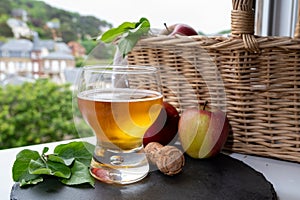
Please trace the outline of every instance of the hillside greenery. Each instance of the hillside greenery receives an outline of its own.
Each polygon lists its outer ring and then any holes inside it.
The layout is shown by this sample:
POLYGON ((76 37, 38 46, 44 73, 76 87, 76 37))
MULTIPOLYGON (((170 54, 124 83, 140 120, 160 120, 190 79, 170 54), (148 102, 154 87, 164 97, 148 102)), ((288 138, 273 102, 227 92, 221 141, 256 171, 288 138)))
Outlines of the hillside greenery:
MULTIPOLYGON (((28 16, 27 24, 31 30, 36 31, 41 39, 53 39, 53 32, 66 43, 70 41, 78 41, 86 50, 86 54, 89 55, 93 49, 99 49, 94 53, 94 57, 99 60, 105 59, 111 59, 112 55, 111 49, 103 46, 102 49, 96 48, 100 43, 94 39, 101 34, 105 30, 112 28, 113 25, 104 20, 99 19, 93 16, 83 16, 75 12, 71 12, 53 7, 41 1, 33 0, 0 0, 0 42, 6 42, 8 38, 13 38, 14 36, 12 30, 7 24, 7 20, 12 17, 12 11, 15 9, 22 9, 26 11, 28 16), (47 22, 52 22, 60 24, 59 28, 53 28, 51 29, 47 26, 47 22)), ((82 66, 84 60, 81 56, 76 59, 76 67, 82 66)), ((31 37, 26 39, 32 39, 31 37)))
MULTIPOLYGON (((0 0, 0 25, 1 29, 5 26, 5 19, 11 18, 11 11, 14 9, 24 9, 28 14, 28 19, 27 23, 30 28, 35 31, 38 32, 40 37, 44 39, 48 39, 52 38, 52 30, 46 27, 46 22, 58 20, 60 24, 60 26, 56 31, 59 36, 61 36, 64 42, 68 42, 72 40, 83 40, 92 37, 92 38, 97 36, 104 30, 113 26, 105 20, 101 20, 93 16, 83 16, 78 13, 72 12, 67 11, 53 7, 41 1, 31 0, 0 0)), ((4 34, 2 30, 0 30, 0 36, 10 36, 11 33, 6 33, 4 34)))

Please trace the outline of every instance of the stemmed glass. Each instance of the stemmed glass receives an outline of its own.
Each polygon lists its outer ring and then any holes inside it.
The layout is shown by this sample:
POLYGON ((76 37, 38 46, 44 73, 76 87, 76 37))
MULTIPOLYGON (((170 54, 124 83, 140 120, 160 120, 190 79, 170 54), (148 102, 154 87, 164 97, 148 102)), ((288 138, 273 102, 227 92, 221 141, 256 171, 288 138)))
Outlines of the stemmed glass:
POLYGON ((79 110, 87 124, 91 127, 96 137, 96 146, 91 163, 90 170, 91 174, 98 180, 108 183, 126 184, 135 182, 144 178, 148 173, 149 169, 149 165, 143 150, 143 136, 145 132, 153 123, 158 116, 162 106, 162 97, 160 80, 158 72, 155 67, 143 66, 85 66, 81 71, 75 87, 75 93, 79 110))

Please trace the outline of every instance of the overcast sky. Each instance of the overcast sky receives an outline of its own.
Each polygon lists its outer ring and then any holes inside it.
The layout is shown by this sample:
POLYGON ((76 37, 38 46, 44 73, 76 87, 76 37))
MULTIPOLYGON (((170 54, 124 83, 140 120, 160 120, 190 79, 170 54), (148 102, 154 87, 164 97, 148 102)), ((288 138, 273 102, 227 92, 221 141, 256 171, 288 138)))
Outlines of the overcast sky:
POLYGON ((230 22, 231 0, 154 0, 79 0, 41 0, 53 6, 73 12, 77 12, 83 15, 92 15, 113 24, 114 27, 125 21, 136 22, 142 17, 145 17, 149 19, 152 28, 164 28, 163 23, 167 23, 169 25, 176 23, 184 23, 194 27, 197 31, 201 31, 207 34, 211 34, 230 29, 230 22))

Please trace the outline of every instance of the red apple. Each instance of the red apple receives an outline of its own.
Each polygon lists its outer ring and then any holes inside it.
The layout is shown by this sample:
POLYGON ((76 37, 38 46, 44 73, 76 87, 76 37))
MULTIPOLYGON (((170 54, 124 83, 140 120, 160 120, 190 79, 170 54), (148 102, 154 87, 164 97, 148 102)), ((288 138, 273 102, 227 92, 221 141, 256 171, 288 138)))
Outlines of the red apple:
POLYGON ((167 145, 175 141, 177 135, 178 129, 178 123, 180 118, 177 109, 169 103, 165 102, 164 101, 163 106, 163 107, 158 117, 150 128, 145 133, 143 138, 143 142, 144 146, 151 142, 157 142, 163 145, 167 145))
POLYGON ((180 35, 189 36, 194 35, 198 35, 197 31, 196 31, 190 26, 186 24, 181 24, 181 23, 179 24, 174 24, 170 26, 167 27, 166 23, 165 25, 166 29, 161 32, 160 34, 165 35, 173 36, 177 34, 180 35))
POLYGON ((229 121, 225 113, 219 110, 213 112, 205 110, 200 110, 197 108, 191 108, 184 111, 181 116, 179 123, 179 128, 178 133, 181 144, 186 154, 194 158, 207 158, 215 155, 219 153, 222 149, 227 139, 228 135, 230 131, 230 126, 229 121))

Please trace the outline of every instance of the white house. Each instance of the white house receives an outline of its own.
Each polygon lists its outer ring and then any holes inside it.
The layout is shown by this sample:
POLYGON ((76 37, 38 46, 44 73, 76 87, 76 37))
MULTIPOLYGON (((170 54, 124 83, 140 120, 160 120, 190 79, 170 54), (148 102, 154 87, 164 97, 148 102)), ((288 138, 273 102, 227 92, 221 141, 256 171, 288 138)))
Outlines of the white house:
MULTIPOLYGON (((75 67, 75 60, 72 54, 68 53, 72 51, 70 50, 60 51, 62 50, 55 51, 55 42, 38 40, 40 39, 36 36, 33 41, 25 39, 14 39, 9 41, 5 43, 0 46, 0 80, 4 80, 7 76, 11 74, 15 74, 20 75, 25 77, 36 78, 43 77, 47 76, 56 80, 60 82, 64 82, 64 69, 70 69, 75 67)), ((58 46, 62 46, 61 42, 58 46)))

